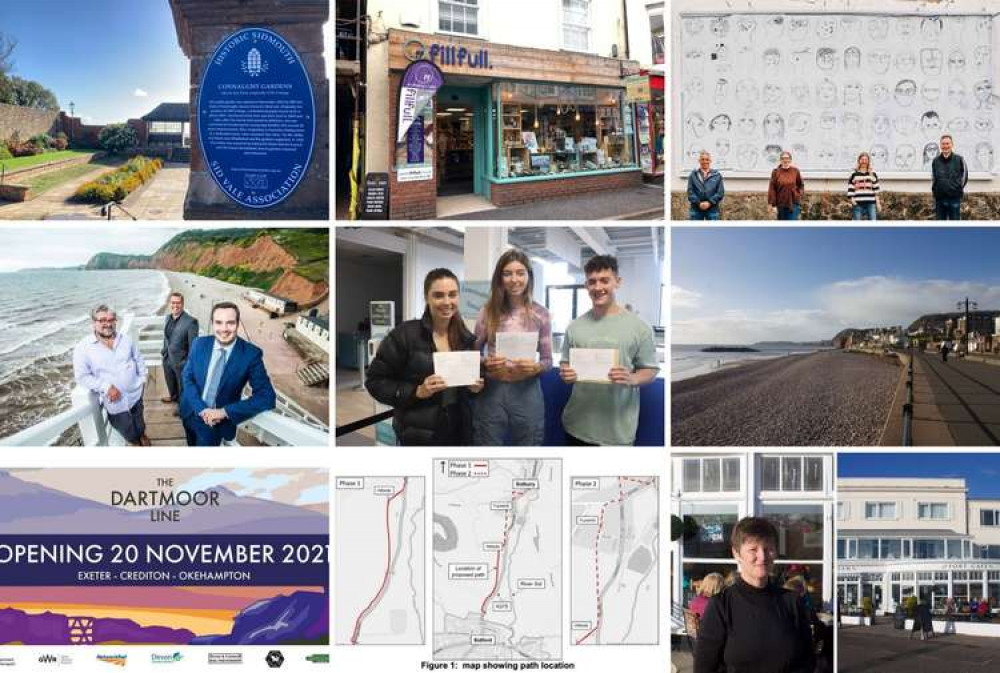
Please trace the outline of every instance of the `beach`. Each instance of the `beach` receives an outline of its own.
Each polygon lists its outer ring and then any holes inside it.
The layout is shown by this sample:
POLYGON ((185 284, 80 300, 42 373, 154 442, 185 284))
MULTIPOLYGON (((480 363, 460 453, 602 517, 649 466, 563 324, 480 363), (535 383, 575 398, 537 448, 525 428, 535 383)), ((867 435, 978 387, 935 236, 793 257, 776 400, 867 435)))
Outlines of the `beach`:
MULTIPOLYGON (((211 335, 210 313, 211 306, 221 301, 232 301, 240 307, 241 321, 239 336, 262 348, 265 365, 271 378, 273 386, 325 423, 329 423, 329 386, 309 387, 302 383, 295 373, 304 363, 298 352, 284 340, 282 335, 286 323, 295 323, 299 314, 292 314, 273 319, 263 310, 254 308, 242 296, 248 288, 190 273, 163 271, 172 291, 179 291, 185 296, 185 310, 199 320, 201 335, 211 335)), ((316 307, 321 315, 329 314, 329 300, 325 299, 316 307)))
POLYGON ((900 371, 894 359, 837 351, 826 351, 807 355, 798 355, 751 363, 672 383, 671 436, 673 446, 853 446, 877 444, 889 412, 900 371))

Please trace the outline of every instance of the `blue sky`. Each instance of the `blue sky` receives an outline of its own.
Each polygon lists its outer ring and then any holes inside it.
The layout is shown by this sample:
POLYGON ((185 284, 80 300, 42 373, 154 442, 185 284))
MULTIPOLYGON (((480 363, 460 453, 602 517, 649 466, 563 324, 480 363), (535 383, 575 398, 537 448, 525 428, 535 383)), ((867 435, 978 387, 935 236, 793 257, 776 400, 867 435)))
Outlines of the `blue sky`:
POLYGON ((55 93, 62 108, 68 112, 70 101, 74 102, 76 113, 87 123, 99 124, 124 121, 144 115, 161 102, 185 102, 189 98, 189 63, 179 47, 168 0, 0 0, 0 30, 19 40, 14 55, 14 75, 37 81, 55 93))
POLYGON ((967 294, 984 309, 1000 309, 1000 265, 991 250, 1000 250, 1000 230, 987 228, 894 227, 866 228, 743 228, 708 227, 702 228, 674 228, 672 236, 672 324, 674 344, 749 343, 764 340, 827 340, 845 327, 907 325, 924 313, 949 311, 967 294))
POLYGON ((841 452, 838 456, 837 478, 850 477, 898 477, 921 478, 965 478, 969 498, 1000 498, 1000 454, 996 453, 845 453, 841 452))

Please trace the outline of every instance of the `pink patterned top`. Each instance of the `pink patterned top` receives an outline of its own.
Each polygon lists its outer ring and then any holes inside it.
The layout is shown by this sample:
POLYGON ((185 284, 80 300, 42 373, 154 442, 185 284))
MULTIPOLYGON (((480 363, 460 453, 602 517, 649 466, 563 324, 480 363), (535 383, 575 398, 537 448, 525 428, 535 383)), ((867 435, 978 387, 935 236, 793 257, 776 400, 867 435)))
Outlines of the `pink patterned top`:
MULTIPOLYGON (((531 313, 525 307, 520 307, 513 312, 502 317, 497 328, 497 332, 526 332, 539 331, 539 336, 538 350, 540 363, 547 368, 552 366, 552 338, 551 321, 548 311, 538 303, 532 302, 531 313)), ((486 342, 486 317, 485 308, 480 311, 475 327, 476 347, 480 351, 486 342)), ((489 341, 487 354, 491 355, 495 354, 495 337, 489 341)))

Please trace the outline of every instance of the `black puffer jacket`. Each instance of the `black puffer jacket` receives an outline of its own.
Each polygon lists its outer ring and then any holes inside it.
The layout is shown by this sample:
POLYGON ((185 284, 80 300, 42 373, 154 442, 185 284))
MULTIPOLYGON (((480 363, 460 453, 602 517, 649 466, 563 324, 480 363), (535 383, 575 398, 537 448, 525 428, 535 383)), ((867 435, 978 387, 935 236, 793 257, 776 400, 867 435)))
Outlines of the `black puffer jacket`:
MULTIPOLYGON (((393 429, 402 445, 471 445, 471 404, 467 388, 451 388, 422 401, 416 395, 417 387, 434 372, 433 357, 435 350, 430 316, 426 313, 420 320, 409 320, 396 327, 382 342, 375 357, 368 368, 365 385, 370 394, 381 403, 394 407, 393 429), (455 402, 445 409, 446 399, 455 402), (449 427, 458 428, 456 437, 455 430, 449 431, 449 427), (449 414, 459 416, 449 418, 449 414)), ((475 336, 463 326, 461 350, 474 350, 475 336)))

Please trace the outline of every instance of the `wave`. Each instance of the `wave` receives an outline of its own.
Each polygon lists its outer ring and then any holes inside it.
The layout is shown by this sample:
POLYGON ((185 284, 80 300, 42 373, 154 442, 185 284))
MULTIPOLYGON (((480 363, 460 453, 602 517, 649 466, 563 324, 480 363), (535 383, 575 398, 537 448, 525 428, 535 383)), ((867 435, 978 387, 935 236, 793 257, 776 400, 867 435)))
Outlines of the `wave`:
POLYGON ((88 321, 88 316, 83 316, 58 322, 49 330, 33 334, 28 338, 0 351, 0 356, 12 354, 22 348, 54 335, 60 332, 66 327, 88 321))

